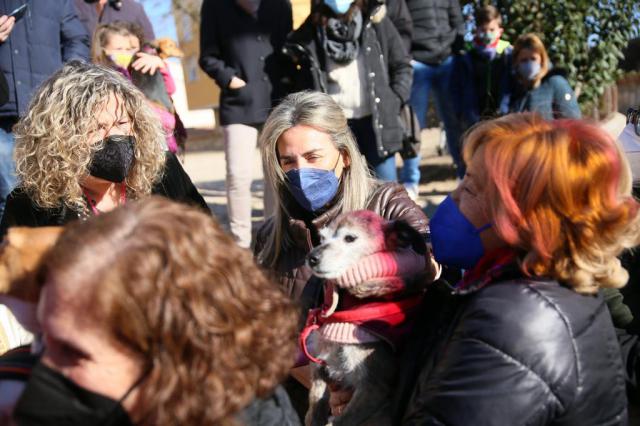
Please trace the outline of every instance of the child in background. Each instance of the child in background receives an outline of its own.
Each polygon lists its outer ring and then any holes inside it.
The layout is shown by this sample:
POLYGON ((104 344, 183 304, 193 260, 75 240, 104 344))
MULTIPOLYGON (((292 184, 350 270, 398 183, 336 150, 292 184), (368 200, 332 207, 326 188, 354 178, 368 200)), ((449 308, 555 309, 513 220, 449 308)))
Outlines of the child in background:
POLYGON ((509 42, 500 39, 503 33, 501 16, 497 8, 491 5, 480 7, 476 12, 475 17, 476 28, 472 48, 464 55, 456 60, 452 82, 452 93, 457 114, 463 121, 463 128, 467 128, 483 119, 491 118, 508 113, 511 82, 511 60, 512 48, 509 42))
POLYGON ((101 25, 97 28, 93 38, 91 56, 93 62, 109 66, 117 69, 143 92, 161 122, 166 135, 166 148, 174 154, 179 150, 175 135, 176 122, 175 109, 170 97, 176 90, 175 84, 164 61, 145 47, 144 40, 140 38, 141 31, 137 31, 136 24, 122 21, 116 21, 112 23, 101 25), (155 75, 157 70, 161 77, 155 75))

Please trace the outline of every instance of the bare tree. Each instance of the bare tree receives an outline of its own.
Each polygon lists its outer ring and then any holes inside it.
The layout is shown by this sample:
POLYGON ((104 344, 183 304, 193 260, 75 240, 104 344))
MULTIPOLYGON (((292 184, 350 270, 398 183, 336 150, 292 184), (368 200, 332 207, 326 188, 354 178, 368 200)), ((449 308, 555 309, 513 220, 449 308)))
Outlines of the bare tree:
POLYGON ((177 12, 185 15, 190 17, 194 22, 200 22, 200 11, 202 0, 172 0, 172 9, 177 12))

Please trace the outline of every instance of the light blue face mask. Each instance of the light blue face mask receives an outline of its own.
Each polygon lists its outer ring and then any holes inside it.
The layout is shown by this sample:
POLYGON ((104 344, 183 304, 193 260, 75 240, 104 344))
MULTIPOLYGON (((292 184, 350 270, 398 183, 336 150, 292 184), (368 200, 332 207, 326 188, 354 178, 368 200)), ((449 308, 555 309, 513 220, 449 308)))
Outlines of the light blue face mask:
POLYGON ((332 170, 309 168, 292 169, 285 173, 287 180, 287 184, 290 192, 299 205, 308 211, 315 212, 319 210, 333 200, 338 191, 339 185, 339 181, 335 174, 335 169, 339 161, 339 157, 337 163, 332 170))
POLYGON ((534 80, 539 73, 541 69, 541 65, 538 61, 532 60, 527 60, 519 63, 517 69, 520 75, 524 78, 529 81, 534 80))
POLYGON ((333 10, 337 15, 345 14, 349 9, 353 1, 354 0, 324 0, 324 4, 333 10))
POLYGON ((475 266, 484 254, 484 248, 479 233, 489 228, 492 224, 487 224, 477 229, 462 213, 452 198, 448 196, 439 206, 429 223, 431 240, 434 257, 439 263, 468 270, 475 266))

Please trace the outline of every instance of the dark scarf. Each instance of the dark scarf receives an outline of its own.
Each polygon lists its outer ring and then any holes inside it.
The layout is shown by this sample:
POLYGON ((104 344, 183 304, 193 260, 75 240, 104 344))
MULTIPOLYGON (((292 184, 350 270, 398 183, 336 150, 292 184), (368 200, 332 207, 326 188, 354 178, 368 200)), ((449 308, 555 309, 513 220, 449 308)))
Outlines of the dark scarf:
POLYGON ((359 48, 359 39, 362 29, 363 21, 362 12, 358 10, 352 15, 352 19, 347 23, 333 17, 328 18, 326 27, 321 28, 321 38, 324 50, 328 57, 337 63, 344 64, 351 62, 358 56, 359 48))

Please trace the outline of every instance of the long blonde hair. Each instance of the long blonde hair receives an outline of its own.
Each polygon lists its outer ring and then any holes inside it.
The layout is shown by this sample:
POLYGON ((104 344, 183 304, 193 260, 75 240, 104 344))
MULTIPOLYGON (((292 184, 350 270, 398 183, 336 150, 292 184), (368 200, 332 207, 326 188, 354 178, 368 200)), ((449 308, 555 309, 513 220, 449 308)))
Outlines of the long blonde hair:
POLYGON ((135 199, 151 193, 152 187, 161 177, 165 160, 163 147, 164 137, 159 121, 149 107, 142 93, 118 73, 103 66, 73 60, 64 66, 40 86, 33 97, 26 114, 14 128, 16 143, 15 153, 16 171, 20 186, 40 208, 57 208, 64 204, 77 211, 84 211, 86 207, 80 182, 86 176, 94 153, 103 147, 103 143, 91 143, 86 136, 98 130, 97 116, 111 96, 116 96, 132 123, 132 135, 135 139, 134 160, 133 166, 125 180, 128 196, 135 199))
POLYGON ((284 200, 287 190, 284 172, 280 166, 277 150, 277 141, 284 132, 291 128, 299 125, 308 126, 329 135, 336 148, 345 157, 349 159, 349 166, 344 169, 341 178, 341 190, 335 203, 340 213, 365 208, 374 184, 372 177, 365 160, 359 151, 354 137, 347 124, 347 120, 341 108, 329 95, 318 92, 306 91, 289 95, 271 112, 264 126, 259 142, 264 166, 266 183, 277 197, 277 203, 274 218, 275 229, 268 236, 268 240, 259 254, 259 261, 266 266, 275 266, 281 253, 283 245, 290 245, 292 241, 288 231, 288 220, 290 216, 284 200))

